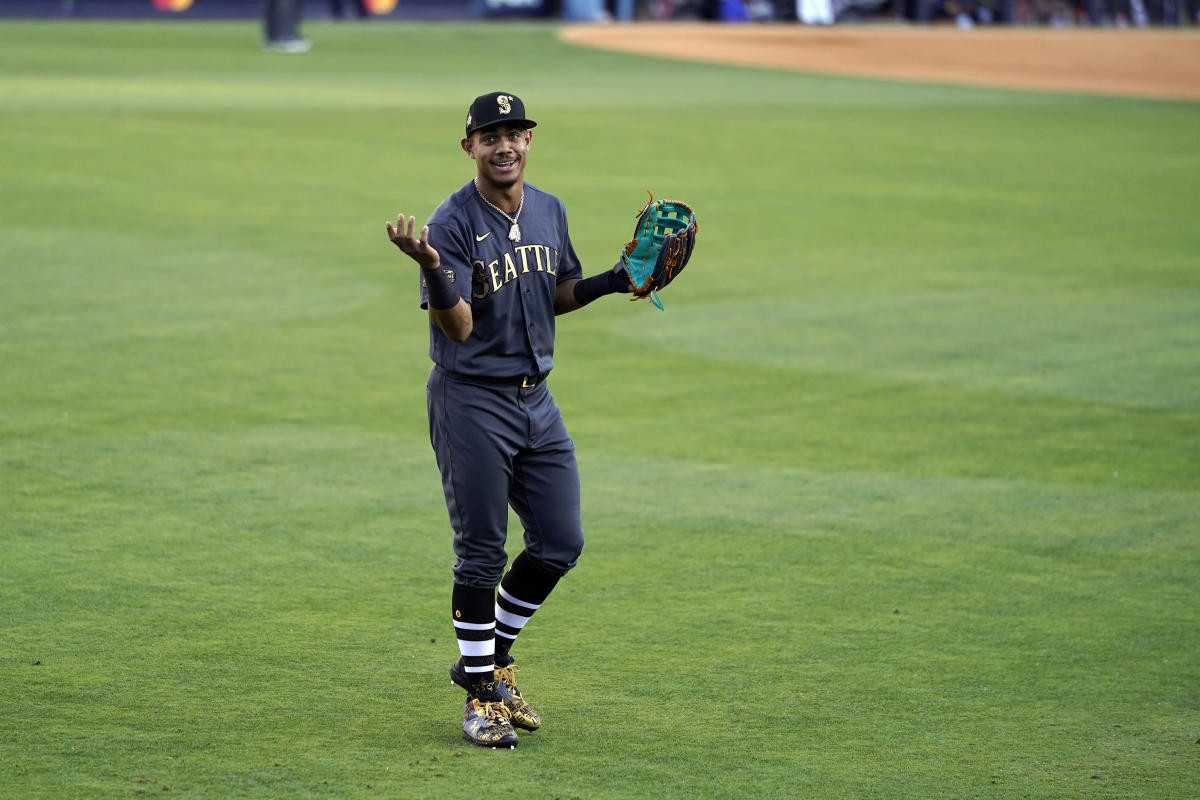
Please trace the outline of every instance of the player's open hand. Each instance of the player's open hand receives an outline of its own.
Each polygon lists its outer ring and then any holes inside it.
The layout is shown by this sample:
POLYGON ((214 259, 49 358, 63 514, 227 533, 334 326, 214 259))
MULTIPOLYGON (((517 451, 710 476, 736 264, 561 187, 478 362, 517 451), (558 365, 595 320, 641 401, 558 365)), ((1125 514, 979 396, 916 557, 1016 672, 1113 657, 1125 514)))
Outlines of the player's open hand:
POLYGON ((436 269, 440 263, 440 258, 436 250, 430 246, 428 239, 429 231, 429 225, 423 226, 418 237, 414 234, 416 217, 406 218, 402 212, 397 218, 395 227, 390 221, 386 223, 386 231, 391 242, 425 269, 436 269))

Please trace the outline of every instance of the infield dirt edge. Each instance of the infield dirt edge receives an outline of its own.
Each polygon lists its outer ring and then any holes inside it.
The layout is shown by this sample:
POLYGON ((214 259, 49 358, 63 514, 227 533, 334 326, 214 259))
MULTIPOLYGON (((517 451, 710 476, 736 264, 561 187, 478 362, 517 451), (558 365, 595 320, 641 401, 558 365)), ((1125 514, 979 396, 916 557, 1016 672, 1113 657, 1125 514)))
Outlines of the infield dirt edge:
POLYGON ((1173 100, 1200 101, 1200 30, 1169 30, 978 28, 966 30, 946 26, 860 25, 818 27, 789 24, 630 23, 564 26, 559 35, 567 43, 603 49, 698 61, 862 77, 1173 100))

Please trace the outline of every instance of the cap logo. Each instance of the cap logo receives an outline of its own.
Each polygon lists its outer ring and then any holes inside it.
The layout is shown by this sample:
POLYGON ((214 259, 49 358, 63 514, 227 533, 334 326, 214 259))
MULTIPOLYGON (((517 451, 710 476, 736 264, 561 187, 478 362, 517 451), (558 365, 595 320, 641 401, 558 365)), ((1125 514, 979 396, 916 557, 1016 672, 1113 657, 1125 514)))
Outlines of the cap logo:
POLYGON ((511 102, 513 98, 510 96, 501 94, 497 96, 497 100, 500 113, 506 115, 511 112, 511 102))

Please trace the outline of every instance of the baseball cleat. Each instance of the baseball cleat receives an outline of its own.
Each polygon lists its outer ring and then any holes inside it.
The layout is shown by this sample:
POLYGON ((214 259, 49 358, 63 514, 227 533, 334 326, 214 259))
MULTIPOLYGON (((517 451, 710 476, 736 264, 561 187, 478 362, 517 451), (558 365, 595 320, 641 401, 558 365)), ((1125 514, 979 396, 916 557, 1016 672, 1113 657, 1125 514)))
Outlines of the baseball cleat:
MULTIPOLYGON (((515 682, 515 673, 519 668, 509 657, 503 666, 498 665, 506 660, 498 656, 494 676, 493 688, 503 702, 513 726, 529 731, 537 730, 541 725, 540 716, 524 699, 515 682)), ((471 693, 472 689, 461 658, 450 667, 450 673, 453 683, 471 693)))
POLYGON ((452 664, 449 671, 453 684, 457 685, 465 690, 470 694, 473 692, 473 686, 465 671, 463 659, 461 657, 452 664))
POLYGON ((540 716, 524 699, 515 682, 515 673, 519 668, 514 662, 506 666, 495 668, 495 688, 502 698, 505 706, 509 713, 511 723, 516 727, 529 731, 537 730, 541 725, 540 716))
POLYGON ((517 734, 508 718, 508 712, 503 702, 486 702, 474 697, 468 697, 464 708, 463 725, 463 738, 477 745, 494 748, 515 747, 518 743, 517 734))

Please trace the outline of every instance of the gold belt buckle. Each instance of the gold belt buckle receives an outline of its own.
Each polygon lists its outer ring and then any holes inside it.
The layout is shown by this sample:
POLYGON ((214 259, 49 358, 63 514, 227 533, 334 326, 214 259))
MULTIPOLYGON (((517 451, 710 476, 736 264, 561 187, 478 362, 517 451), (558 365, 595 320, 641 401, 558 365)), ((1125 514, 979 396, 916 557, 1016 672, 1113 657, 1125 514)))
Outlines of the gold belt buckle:
POLYGON ((534 388, 536 385, 536 381, 531 382, 531 378, 528 376, 523 376, 522 381, 521 388, 534 388))

